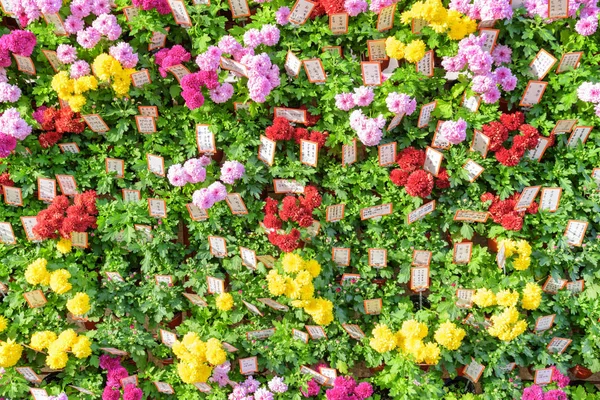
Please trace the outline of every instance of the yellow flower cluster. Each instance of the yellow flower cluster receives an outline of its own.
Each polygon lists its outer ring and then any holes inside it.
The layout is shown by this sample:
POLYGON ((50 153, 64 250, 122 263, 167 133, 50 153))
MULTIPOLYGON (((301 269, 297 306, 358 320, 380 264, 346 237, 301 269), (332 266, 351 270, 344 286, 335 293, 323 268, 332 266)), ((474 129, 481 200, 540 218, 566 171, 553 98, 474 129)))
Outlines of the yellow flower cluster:
POLYGON ((129 91, 131 82, 130 75, 136 71, 132 69, 123 68, 119 61, 113 57, 105 53, 103 53, 96 57, 92 65, 93 73, 102 81, 111 82, 111 87, 119 97, 126 95, 129 91))
POLYGON ((459 328, 453 323, 449 321, 446 321, 439 326, 434 335, 434 340, 445 348, 449 350, 457 350, 460 346, 462 341, 466 334, 465 329, 459 328))
POLYGON ((476 31, 477 29, 477 23, 473 20, 457 11, 444 8, 441 0, 427 0, 414 3, 410 10, 404 12, 401 16, 401 22, 405 24, 410 24, 414 18, 424 21, 437 33, 447 33, 450 40, 459 40, 476 31))
POLYGON ((5 342, 0 342, 0 368, 8 368, 14 366, 19 360, 22 354, 23 348, 22 346, 10 339, 5 342))
POLYGON ((280 274, 276 269, 272 269, 267 276, 268 289, 271 294, 275 296, 284 295, 293 301, 292 304, 294 307, 303 308, 305 312, 312 316, 315 322, 320 325, 329 325, 333 320, 333 304, 328 300, 320 298, 314 298, 314 290, 313 279, 319 275, 321 271, 321 265, 315 260, 304 260, 300 255, 292 253, 286 253, 281 260, 285 275, 280 274))
POLYGON ((532 282, 526 284, 526 286, 522 294, 522 308, 528 310, 534 310, 538 308, 541 303, 542 297, 542 288, 538 285, 532 282))
POLYGON ((503 290, 495 294, 490 290, 485 288, 481 288, 483 289, 478 289, 472 298, 474 303, 478 306, 483 308, 492 306, 497 305, 505 307, 514 307, 518 303, 519 297, 519 293, 515 291, 507 290, 503 290))
POLYGON ((393 350, 397 348, 406 355, 410 355, 416 363, 425 363, 430 365, 434 365, 438 363, 440 358, 440 351, 439 346, 433 342, 424 343, 423 339, 428 335, 428 329, 425 324, 414 320, 404 321, 401 329, 394 334, 386 325, 380 324, 375 327, 372 332, 373 336, 370 340, 370 346, 379 353, 384 353, 393 350))
POLYGON ((492 306, 496 305, 496 297, 494 293, 488 289, 484 288, 482 289, 478 289, 472 297, 473 302, 478 306, 483 308, 492 306))
POLYGON ((95 76, 84 76, 77 79, 71 79, 69 73, 66 71, 61 71, 53 77, 51 84, 52 89, 57 92, 59 98, 67 102, 70 108, 75 112, 79 112, 84 105, 86 104, 87 100, 83 94, 89 91, 98 89, 98 82, 95 76))
POLYGON ((69 282, 71 275, 66 269, 60 269, 53 272, 50 277, 50 286, 53 291, 58 294, 63 294, 71 290, 72 286, 69 282))
POLYGON ((515 307, 506 307, 502 313, 491 317, 492 326, 487 330, 491 336, 497 337, 501 340, 506 341, 510 341, 516 338, 526 330, 528 324, 523 320, 519 319, 519 313, 515 307))
POLYGON ((512 256, 513 254, 517 254, 517 258, 513 261, 513 265, 515 269, 520 271, 525 270, 530 266, 531 260, 530 256, 532 250, 530 245, 527 241, 523 240, 516 241, 508 240, 503 240, 500 245, 500 246, 504 245, 505 249, 505 255, 507 258, 512 256))
POLYGON ((47 265, 47 260, 43 258, 38 258, 27 267, 25 274, 25 278, 28 283, 34 285, 40 284, 45 286, 49 285, 54 292, 58 294, 63 294, 71 290, 72 286, 69 282, 71 275, 66 269, 61 269, 54 271, 51 273, 46 269, 47 265))
POLYGON ((49 285, 50 281, 50 273, 46 270, 47 264, 47 260, 43 258, 38 258, 32 263, 27 267, 25 274, 25 278, 28 283, 34 285, 40 284, 43 285, 49 285))
POLYGON ((81 316, 85 314, 90 310, 90 306, 89 297, 86 293, 78 292, 73 298, 67 301, 67 308, 72 314, 77 316, 81 316))
POLYGON ((229 293, 227 293, 223 292, 225 293, 221 293, 216 297, 215 304, 218 310, 223 311, 228 311, 232 309, 234 304, 233 296, 229 293))
POLYGON ((58 251, 63 254, 67 254, 71 252, 72 248, 72 244, 71 240, 62 238, 57 242, 57 246, 56 246, 58 251))
POLYGON ((83 335, 77 335, 74 330, 69 329, 62 332, 57 336, 53 331, 43 331, 34 333, 31 338, 30 347, 37 351, 42 351, 48 348, 48 354, 45 361, 47 366, 53 369, 61 369, 65 367, 68 361, 68 351, 72 352, 79 359, 88 357, 92 354, 91 347, 91 343, 88 337, 83 335))
POLYGON ((212 373, 213 366, 220 365, 226 361, 226 354, 220 341, 214 338, 209 339, 207 342, 203 342, 195 332, 189 332, 179 341, 175 341, 172 348, 179 361, 177 367, 178 373, 183 382, 191 384, 202 382, 206 382, 212 373))
POLYGON ((8 321, 5 317, 0 315, 0 332, 4 331, 8 326, 8 321))
POLYGON ((388 37, 386 40, 386 52, 388 56, 399 60, 403 58, 412 63, 416 63, 424 57, 426 52, 426 44, 421 40, 414 40, 406 45, 394 37, 388 37))

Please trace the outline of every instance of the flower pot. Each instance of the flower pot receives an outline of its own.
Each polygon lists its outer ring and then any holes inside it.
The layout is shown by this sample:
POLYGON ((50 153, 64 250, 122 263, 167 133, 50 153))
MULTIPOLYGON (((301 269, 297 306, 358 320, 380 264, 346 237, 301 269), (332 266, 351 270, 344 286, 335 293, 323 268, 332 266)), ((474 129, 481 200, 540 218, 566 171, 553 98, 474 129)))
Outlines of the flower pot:
POLYGON ((582 380, 587 379, 593 374, 591 370, 585 367, 580 365, 577 365, 569 369, 569 371, 575 378, 580 379, 582 380))
POLYGON ((385 367, 385 363, 382 363, 382 364, 376 367, 369 368, 369 371, 373 374, 375 374, 382 371, 385 367))
POLYGON ((377 284, 380 289, 387 281, 387 278, 374 278, 373 280, 372 278, 372 283, 377 284))
POLYGON ((178 312, 174 317, 167 325, 169 328, 174 329, 180 325, 183 321, 183 314, 182 312, 178 312))
POLYGON ((419 367, 422 371, 427 372, 428 372, 431 367, 431 365, 427 364, 418 364, 419 367))
POLYGON ((84 321, 83 323, 85 327, 88 331, 91 330, 96 330, 97 324, 100 322, 88 321, 84 321))
POLYGON ((498 243, 497 239, 488 238, 487 241, 487 246, 490 252, 497 253, 498 251, 498 243))
POLYGON ((465 373, 466 366, 462 365, 464 366, 462 366, 458 368, 457 369, 457 376, 464 376, 464 371, 465 373))
POLYGON ((220 164, 223 158, 224 154, 223 150, 218 149, 212 156, 211 158, 218 164, 220 164))

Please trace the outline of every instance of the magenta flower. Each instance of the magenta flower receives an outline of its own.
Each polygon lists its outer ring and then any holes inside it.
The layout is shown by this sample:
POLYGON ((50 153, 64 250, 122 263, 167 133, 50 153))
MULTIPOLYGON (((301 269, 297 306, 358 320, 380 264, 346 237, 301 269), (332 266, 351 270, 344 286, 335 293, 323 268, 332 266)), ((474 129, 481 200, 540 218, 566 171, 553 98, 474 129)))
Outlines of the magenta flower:
POLYGON ((202 164, 201 159, 190 159, 185 162, 183 166, 183 170, 185 173, 187 182, 192 184, 197 183, 204 182, 206 178, 206 170, 202 164))
POLYGON ((13 103, 19 100, 21 96, 21 91, 18 86, 7 83, 1 82, 0 85, 0 102, 8 102, 13 103))
POLYGON ((253 49, 260 45, 262 42, 262 36, 259 30, 254 28, 252 28, 245 32, 243 39, 246 46, 253 49))
POLYGON ((344 8, 347 13, 352 17, 356 16, 361 13, 366 12, 368 8, 368 3, 364 0, 345 0, 344 4, 344 8))
POLYGON ((275 14, 277 24, 281 25, 285 25, 289 23, 289 17, 291 13, 290 9, 287 7, 283 6, 278 9, 275 14))
POLYGON ((82 60, 80 60, 73 63, 70 68, 70 77, 73 79, 77 79, 81 77, 89 75, 91 71, 91 69, 89 65, 86 61, 82 60))
POLYGON ((133 68, 137 65, 138 61, 138 54, 134 52, 134 50, 129 43, 121 42, 116 45, 109 48, 109 54, 121 63, 124 68, 133 68))
POLYGON ((262 43, 268 46, 273 46, 278 43, 280 37, 280 33, 279 29, 275 26, 266 24, 267 25, 263 25, 260 32, 262 40, 262 43))
POLYGON ((224 83, 215 89, 209 91, 209 94, 212 101, 216 103, 223 103, 227 101, 233 96, 234 90, 233 86, 229 83, 224 83))
POLYGON ((81 30, 77 32, 77 42, 84 48, 89 49, 94 48, 101 38, 101 33, 92 27, 88 27, 87 29, 81 30))
POLYGON ((340 93, 335 96, 336 103, 336 107, 341 110, 344 111, 348 111, 355 107, 354 97, 352 93, 340 93))
POLYGON ((221 173, 220 180, 227 184, 234 184, 236 180, 237 180, 244 176, 245 170, 245 166, 237 161, 226 161, 221 168, 221 173))
POLYGON ((395 114, 400 115, 409 115, 413 114, 416 109, 416 100, 405 94, 401 93, 392 92, 387 95, 386 102, 389 111, 395 114))
POLYGON ((84 28, 84 21, 80 18, 79 18, 74 15, 69 15, 64 22, 64 26, 67 33, 71 34, 75 34, 84 28))
POLYGON ((441 124, 439 130, 439 134, 442 139, 450 143, 454 144, 458 144, 466 139, 466 130, 467 126, 466 121, 459 117, 458 121, 446 121, 441 124))
POLYGON ((353 98, 356 105, 361 107, 365 107, 370 105, 374 98, 374 93, 372 87, 360 86, 362 87, 355 88, 353 98))
POLYGON ((233 55, 232 54, 240 50, 241 50, 242 46, 241 45, 236 39, 229 35, 225 36, 223 36, 220 40, 218 44, 219 49, 224 53, 233 55))
POLYGON ((71 64, 77 60, 77 50, 73 46, 66 44, 62 44, 58 46, 56 51, 59 61, 65 64, 71 64))

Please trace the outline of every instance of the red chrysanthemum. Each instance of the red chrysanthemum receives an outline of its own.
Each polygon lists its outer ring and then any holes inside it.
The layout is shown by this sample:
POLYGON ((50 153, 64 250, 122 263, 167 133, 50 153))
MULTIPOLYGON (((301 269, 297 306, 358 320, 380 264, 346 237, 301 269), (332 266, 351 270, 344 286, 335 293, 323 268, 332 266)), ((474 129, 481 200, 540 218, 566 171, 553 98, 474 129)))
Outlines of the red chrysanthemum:
POLYGON ((291 219, 293 220, 301 208, 297 204, 297 200, 294 196, 288 195, 283 199, 282 204, 282 208, 279 212, 279 216, 283 221, 287 221, 291 219))
POLYGON ((0 187, 3 186, 14 186, 14 183, 11 178, 9 173, 7 172, 5 172, 0 175, 0 187))
POLYGON ((309 140, 310 136, 310 135, 307 129, 299 127, 296 127, 294 131, 293 137, 296 143, 299 144, 301 143, 301 140, 309 140))
POLYGON ((520 126, 519 130, 523 136, 526 140, 525 145, 526 149, 530 150, 536 147, 538 143, 539 139, 539 133, 537 129, 528 124, 524 124, 520 126))
POLYGON ((41 134, 38 138, 38 140, 42 148, 49 148, 56 144, 62 137, 64 133, 60 133, 57 131, 49 131, 41 134))
POLYGON ((329 15, 341 13, 345 12, 344 5, 344 1, 338 0, 320 0, 320 2, 324 9, 327 15, 329 15))
POLYGON ((294 132, 294 128, 290 124, 288 120, 282 117, 278 117, 274 119, 272 126, 266 128, 265 133, 268 138, 275 141, 280 140, 288 140, 292 139, 294 132))
POLYGON ((521 112, 516 112, 511 114, 502 114, 500 118, 501 123, 510 131, 517 130, 524 122, 524 114, 521 112))
POLYGON ((495 153, 496 159, 502 164, 510 167, 518 165, 522 156, 517 153, 516 150, 512 151, 504 148, 502 148, 495 153))
POLYGON ((300 210, 295 217, 294 221, 298 223, 299 225, 300 226, 305 228, 310 227, 313 223, 312 212, 313 211, 305 208, 300 209, 300 210))
POLYGON ((318 192, 317 188, 311 185, 307 185, 304 190, 304 197, 300 199, 301 205, 307 208, 311 211, 320 206, 322 201, 322 197, 318 192))
POLYGON ((274 199, 270 198, 267 198, 266 201, 263 211, 267 214, 276 214, 278 211, 278 201, 274 199))
POLYGON ((483 134, 490 138, 489 151, 498 151, 509 136, 509 131, 502 123, 497 121, 494 121, 482 126, 482 130, 483 134))
POLYGON ((394 185, 402 187, 402 186, 406 185, 407 180, 409 175, 410 175, 410 172, 399 169, 395 169, 391 171, 390 175, 390 179, 394 185))
POLYGON ((511 213, 504 215, 501 220, 501 224, 503 228, 507 230, 518 231, 522 230, 523 224, 523 217, 516 212, 511 212, 511 213))
POLYGON ((323 148, 325 145, 326 141, 328 137, 328 133, 326 132, 313 131, 311 132, 310 133, 310 140, 317 143, 319 149, 323 148))
POLYGON ((263 220, 263 223, 267 229, 281 229, 282 225, 282 221, 275 215, 273 214, 266 214, 263 220))
POLYGON ((539 204, 537 202, 533 202, 527 209, 526 212, 529 214, 537 214, 539 208, 539 204))
POLYGON ((403 171, 412 172, 419 168, 423 167, 425 159, 425 152, 422 150, 418 150, 413 147, 407 147, 398 154, 396 162, 403 171))
POLYGON ((433 176, 429 173, 423 170, 417 170, 412 173, 408 178, 406 185, 405 184, 406 192, 411 196, 424 198, 430 195, 434 185, 433 176))
POLYGON ((490 201, 494 202, 497 199, 496 196, 489 192, 486 192, 480 196, 480 200, 483 202, 490 201))
POLYGON ((447 170, 447 169, 442 167, 439 172, 438 175, 435 180, 435 184, 436 188, 441 189, 445 189, 450 187, 449 176, 447 170))

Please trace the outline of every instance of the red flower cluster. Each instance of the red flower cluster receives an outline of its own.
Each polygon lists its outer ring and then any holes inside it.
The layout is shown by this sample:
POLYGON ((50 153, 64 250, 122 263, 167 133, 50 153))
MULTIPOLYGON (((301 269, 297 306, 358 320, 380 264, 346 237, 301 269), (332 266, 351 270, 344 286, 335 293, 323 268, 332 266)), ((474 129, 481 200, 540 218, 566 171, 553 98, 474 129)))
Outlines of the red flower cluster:
POLYGON ((324 7, 321 1, 320 0, 316 0, 315 2, 314 0, 315 5, 309 17, 314 20, 316 18, 325 14, 326 12, 324 7))
POLYGON ((73 205, 70 205, 68 197, 63 195, 55 197, 51 205, 46 209, 39 212, 36 218, 37 223, 33 230, 36 235, 44 239, 51 238, 56 238, 60 235, 64 238, 70 239, 72 232, 84 232, 89 228, 95 229, 97 227, 96 222, 96 216, 98 213, 96 206, 96 192, 91 190, 75 196, 73 205))
POLYGON ((301 140, 309 140, 318 143, 319 150, 324 146, 328 136, 328 132, 323 132, 323 133, 316 131, 309 132, 307 129, 298 127, 293 127, 288 120, 282 117, 278 117, 274 119, 272 126, 266 128, 265 133, 268 138, 272 140, 294 140, 297 144, 301 144, 301 140))
POLYGON ((519 195, 517 192, 508 198, 502 201, 498 196, 488 192, 483 194, 480 198, 482 202, 492 201, 488 209, 488 210, 494 222, 501 224, 503 228, 507 230, 519 231, 523 228, 524 217, 526 213, 531 214, 536 214, 538 211, 538 203, 534 202, 531 205, 526 211, 515 211, 515 207, 518 201, 519 195))
POLYGON ((48 148, 54 145, 62 138, 65 133, 72 133, 79 134, 83 132, 85 128, 85 125, 79 113, 75 113, 68 107, 57 110, 53 108, 49 108, 44 111, 42 127, 45 132, 39 136, 38 141, 43 148, 48 148))
MULTIPOLYGON (((311 127, 317 124, 320 119, 321 119, 321 115, 314 115, 307 111, 306 114, 306 122, 304 125, 308 127, 311 127)), ((306 105, 302 105, 298 108, 302 110, 306 110, 308 109, 306 105)))
POLYGON ((14 186, 14 183, 11 178, 9 173, 7 172, 0 174, 0 188, 3 186, 14 186))
POLYGON ((481 127, 484 134, 490 138, 489 150, 495 152, 496 159, 505 166, 516 166, 524 155, 526 151, 535 148, 539 140, 539 133, 532 125, 524 124, 524 115, 520 112, 516 112, 512 114, 502 114, 500 118, 500 122, 494 121, 481 127), (510 132, 520 130, 521 135, 515 136, 511 148, 507 149, 503 147, 503 143, 508 139, 510 132))
POLYGON ((341 13, 345 13, 344 3, 343 1, 337 0, 320 0, 320 4, 324 9, 326 14, 329 15, 341 13))
POLYGON ((312 216, 313 210, 321 205, 322 199, 317 190, 314 186, 307 186, 304 191, 304 195, 298 197, 291 195, 286 196, 282 201, 282 207, 280 210, 278 201, 271 198, 267 199, 264 209, 265 215, 263 222, 266 228, 272 230, 268 237, 270 242, 285 252, 290 252, 297 248, 299 244, 300 232, 295 228, 288 234, 281 234, 276 232, 282 228, 284 222, 291 221, 295 222, 301 227, 310 227, 314 221, 312 216))
POLYGON ((449 177, 446 168, 440 168, 437 179, 428 172, 422 169, 425 161, 425 152, 411 147, 407 147, 398 154, 396 161, 400 168, 392 170, 390 174, 390 180, 397 186, 405 187, 407 193, 411 196, 424 198, 430 195, 433 188, 444 189, 450 187, 449 177))

